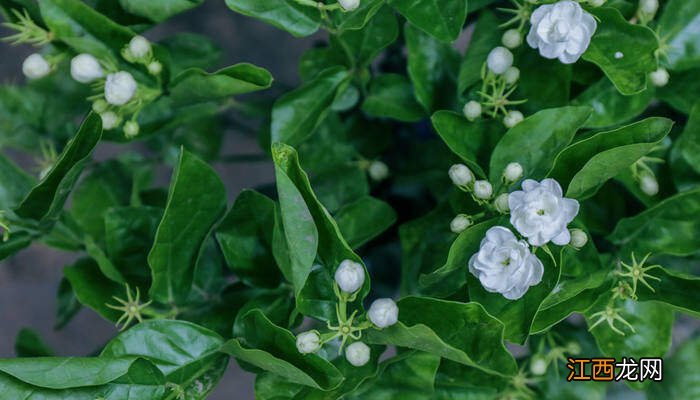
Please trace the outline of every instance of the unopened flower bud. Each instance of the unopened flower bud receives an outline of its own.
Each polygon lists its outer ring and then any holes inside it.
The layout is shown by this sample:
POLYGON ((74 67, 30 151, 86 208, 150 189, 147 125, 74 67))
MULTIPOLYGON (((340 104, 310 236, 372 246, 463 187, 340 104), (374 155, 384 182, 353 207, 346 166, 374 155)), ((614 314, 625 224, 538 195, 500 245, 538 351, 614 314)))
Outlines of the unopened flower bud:
POLYGON ((659 68, 649 74, 650 79, 653 85, 657 87, 662 87, 668 84, 669 79, 669 75, 668 71, 664 68, 659 68))
POLYGON ((22 65, 22 71, 25 76, 29 79, 38 79, 48 75, 51 70, 51 67, 47 60, 41 55, 37 53, 35 53, 28 56, 24 61, 22 65))
POLYGON ((92 106, 92 110, 97 113, 99 114, 103 113, 107 110, 109 106, 107 102, 106 101, 102 99, 98 99, 93 102, 92 106))
POLYGON ((502 44, 509 49, 513 49, 519 47, 522 43, 522 37, 520 33, 517 29, 510 29, 503 33, 502 40, 502 44))
POLYGON ((449 168, 448 174, 453 183, 458 186, 465 186, 474 180, 474 176, 467 166, 463 164, 454 164, 449 168))
POLYGON ((120 124, 121 120, 119 116, 115 113, 111 111, 107 111, 100 114, 102 122, 102 126, 103 130, 110 130, 116 128, 120 124))
POLYGON ((338 0, 338 2, 343 9, 343 10, 348 11, 352 11, 358 8, 360 4, 360 0, 338 0))
POLYGON ((505 167, 503 174, 504 179, 508 182, 515 182, 523 176, 523 170, 522 165, 516 162, 511 162, 505 167))
POLYGON ((498 212, 504 214, 508 213, 510 209, 508 201, 509 195, 508 193, 501 193, 494 201, 494 206, 498 212))
POLYGON ((570 355, 579 355, 582 351, 581 347, 578 343, 574 342, 570 342, 565 345, 566 352, 570 355))
POLYGON ((369 166, 368 169, 368 173, 371 179, 375 181, 381 181, 385 179, 389 176, 389 169, 387 165, 383 162, 378 160, 374 160, 369 166))
POLYGON ((540 355, 534 355, 530 361, 530 371, 533 375, 538 376, 544 375, 547 370, 547 362, 545 358, 540 355))
POLYGON ((477 198, 482 199, 489 199, 493 193, 493 189, 491 183, 485 180, 478 180, 474 182, 474 194, 477 198))
POLYGON ((162 65, 160 62, 156 61, 152 61, 152 62, 148 64, 147 68, 150 74, 153 75, 157 75, 161 73, 162 71, 162 65))
POLYGON ((399 309, 395 302, 389 298, 382 298, 374 301, 371 305, 368 311, 368 318, 377 328, 385 328, 394 325, 398 320, 399 309))
POLYGON ((658 194, 659 188, 658 182, 655 176, 648 173, 644 173, 640 178, 640 188, 646 195, 651 196, 658 194))
POLYGON ((115 73, 109 74, 106 79, 104 92, 106 101, 111 104, 116 105, 125 105, 134 95, 137 88, 137 84, 132 75, 129 72, 121 71, 115 73))
POLYGON ((604 5, 606 1, 607 0, 589 0, 589 4, 593 7, 600 7, 604 5))
POLYGON ((458 234, 462 232, 472 225, 472 221, 470 217, 464 214, 460 214, 454 217, 450 223, 450 228, 452 232, 458 234))
POLYGON ((360 367, 364 365, 368 362, 370 358, 370 354, 371 350, 367 345, 361 342, 354 342, 348 346, 345 350, 345 355, 348 362, 352 365, 356 367, 360 367))
POLYGON ((588 241, 588 235, 583 230, 579 229, 570 229, 570 235, 571 239, 569 244, 575 248, 579 249, 585 246, 588 241))
POLYGON ((524 117, 522 113, 516 110, 512 110, 508 112, 508 114, 504 117, 503 121, 504 125, 508 128, 512 128, 518 124, 523 121, 524 117))
POLYGON ((319 350, 321 346, 321 339, 319 333, 316 331, 307 331, 301 333, 297 335, 296 342, 296 347, 300 353, 305 354, 313 353, 319 350))
POLYGON ((334 277, 336 282, 341 290, 346 293, 353 293, 362 287, 365 280, 365 271, 362 265, 349 259, 346 259, 341 262, 336 271, 334 277))
POLYGON ((504 47, 498 46, 493 49, 488 55, 487 60, 487 65, 489 69, 495 74, 499 75, 503 73, 512 66, 513 62, 513 55, 508 49, 504 47))
POLYGON ((658 0, 640 0, 639 4, 639 8, 641 12, 650 16, 655 14, 659 7, 659 3, 658 0))
POLYGON ((142 59, 149 55, 151 51, 151 45, 149 41, 144 37, 139 35, 135 35, 130 41, 128 47, 130 54, 137 59, 142 59))
POLYGON ((132 120, 125 122, 123 129, 126 138, 133 138, 137 136, 139 132, 140 128, 137 122, 132 120))
POLYGON ((520 75, 520 71, 517 67, 511 66, 511 67, 507 69, 503 75, 504 79, 507 84, 512 85, 516 83, 519 79, 520 75))
POLYGON ((75 81, 83 83, 89 83, 100 78, 104 75, 102 68, 98 60, 94 56, 84 53, 76 56, 71 60, 71 75, 75 81))
POLYGON ((463 108, 463 113, 466 118, 470 121, 472 121, 480 117, 482 112, 482 107, 480 103, 473 100, 466 103, 463 108))

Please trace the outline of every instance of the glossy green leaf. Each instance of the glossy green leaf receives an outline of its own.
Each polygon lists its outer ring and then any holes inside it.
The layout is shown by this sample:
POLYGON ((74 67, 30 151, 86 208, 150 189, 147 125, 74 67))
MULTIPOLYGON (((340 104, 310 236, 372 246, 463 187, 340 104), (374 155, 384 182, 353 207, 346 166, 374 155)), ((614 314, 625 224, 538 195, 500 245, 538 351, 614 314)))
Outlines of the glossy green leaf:
POLYGON ((278 98, 273 107, 272 113, 271 132, 272 142, 283 142, 292 145, 297 145, 313 134, 316 129, 326 116, 334 99, 348 81, 350 75, 344 68, 336 67, 324 71, 313 80, 298 88, 278 98))
POLYGON ((191 288, 195 264, 202 244, 216 222, 225 210, 226 202, 225 188, 215 171, 205 163, 183 149, 181 153, 178 165, 172 176, 167 205, 157 231, 154 243, 148 256, 148 263, 151 269, 153 281, 149 293, 154 300, 165 303, 171 303, 185 300, 191 288))
POLYGON ((331 41, 336 47, 345 49, 353 56, 352 65, 362 66, 366 66, 372 62, 383 49, 392 43, 397 39, 399 33, 396 18, 392 10, 388 7, 381 7, 362 30, 354 30, 346 31, 338 36, 331 36, 331 41))
POLYGON ((618 10, 606 7, 593 10, 593 15, 599 19, 598 26, 588 49, 583 55, 583 59, 592 62, 600 67, 622 95, 631 95, 643 91, 646 87, 647 75, 656 69, 657 65, 655 52, 659 46, 656 36, 652 30, 644 26, 631 24, 625 20, 618 10))
POLYGON ((336 22, 337 29, 341 32, 348 30, 355 30, 362 29, 374 16, 384 4, 384 0, 367 0, 365 1, 361 1, 356 9, 352 11, 336 10, 338 11, 333 12, 333 17, 336 22))
POLYGON ((666 49, 666 57, 662 59, 668 67, 676 71, 680 71, 697 67, 700 62, 700 12, 700 4, 692 1, 672 0, 666 4, 660 17, 658 23, 659 36, 663 38, 666 49))
POLYGON ((399 312, 399 323, 388 328, 365 332, 368 343, 389 344, 425 351, 496 375, 513 375, 518 371, 515 361, 503 344, 503 325, 485 311, 479 303, 461 303, 421 297, 405 297, 398 302, 399 312))
POLYGON ((149 19, 155 22, 160 22, 180 13, 196 7, 201 4, 204 0, 154 0, 145 2, 137 0, 119 0, 120 5, 127 11, 132 14, 149 19))
POLYGON ((416 400, 430 398, 435 398, 434 384, 436 372, 441 361, 436 355, 422 352, 411 352, 396 356, 383 362, 380 366, 381 372, 375 379, 366 382, 356 391, 350 395, 348 399, 365 399, 370 398, 374 399, 387 400, 399 398, 407 400, 416 400))
POLYGON ((498 182, 506 165, 511 162, 519 162, 523 167, 525 176, 532 179, 541 179, 551 167, 557 154, 569 144, 577 131, 585 122, 591 114, 591 109, 587 107, 562 107, 539 111, 509 130, 497 144, 491 156, 489 176, 491 182, 498 182))
POLYGON ((389 0, 389 4, 393 6, 396 10, 415 26, 439 40, 446 42, 451 42, 457 39, 461 31, 466 18, 467 10, 467 0, 459 0, 455 1, 447 0, 389 0))
POLYGON ((17 335, 14 346, 16 355, 19 357, 49 357, 54 355, 53 351, 44 341, 41 337, 38 332, 28 328, 22 328, 17 335))
POLYGON ((319 11, 307 6, 299 4, 293 0, 226 0, 227 6, 238 13, 259 19, 286 31, 297 37, 307 36, 312 34, 317 31, 320 26, 321 18, 319 11))
POLYGON ((79 311, 82 307, 73 290, 69 281, 64 276, 59 283, 56 298, 57 296, 56 303, 57 303, 56 310, 56 321, 54 325, 54 329, 59 330, 66 326, 79 311))
POLYGON ((512 97, 514 99, 528 99, 524 104, 518 106, 518 108, 528 113, 533 113, 546 108, 562 107, 568 105, 571 90, 572 70, 571 65, 564 64, 557 60, 549 60, 542 57, 535 51, 528 49, 519 53, 514 63, 520 71, 520 77, 518 81, 518 89, 512 97))
POLYGON ((35 183, 35 179, 26 173, 13 162, 4 156, 0 155, 0 182, 3 182, 0 186, 0 209, 9 209, 14 207, 21 202, 24 197, 31 189, 35 183))
MULTIPOLYGON (((460 65, 458 79, 458 93, 463 94, 467 89, 481 80, 481 73, 483 64, 485 63, 489 52, 495 47, 501 45, 501 38, 502 34, 500 30, 494 29, 500 22, 493 12, 485 11, 480 13, 469 45, 460 65)), ((468 2, 472 4, 474 0, 468 2)))
POLYGON ((369 196, 365 196, 354 202, 342 208, 336 213, 335 218, 339 227, 340 231, 352 248, 358 248, 380 234, 393 225, 397 218, 396 212, 392 209, 390 205, 378 199, 369 196))
POLYGON ((696 68, 675 74, 672 73, 668 84, 661 88, 657 88, 657 94, 660 99, 668 104, 675 109, 685 114, 690 114, 692 107, 696 104, 697 100, 695 95, 700 89, 700 80, 697 79, 700 69, 696 68))
POLYGON ((266 371, 272 372, 285 378, 292 382, 324 390, 332 390, 343 382, 343 375, 329 362, 315 354, 300 354, 296 347, 294 334, 273 324, 258 310, 253 310, 244 315, 242 336, 227 342, 222 346, 221 351, 230 355, 241 361, 251 364, 266 371))
POLYGON ((267 70, 248 63, 239 63, 212 73, 208 73, 200 68, 191 68, 184 71, 175 77, 169 85, 171 96, 176 104, 189 104, 233 96, 270 88, 273 78, 267 70))
POLYGON ((646 393, 648 400, 683 399, 688 399, 700 397, 700 385, 699 376, 693 371, 697 371, 698 365, 698 360, 700 360, 700 339, 694 338, 682 344, 677 348, 672 356, 664 360, 663 380, 660 382, 656 382, 648 387, 646 393))
POLYGON ((77 261, 64 269, 64 274, 77 298, 80 303, 92 309, 108 320, 115 321, 121 316, 120 312, 107 307, 106 304, 116 304, 113 295, 121 298, 125 298, 125 291, 124 286, 106 278, 100 270, 96 262, 91 259, 84 258, 77 261))
POLYGON ((648 272, 651 276, 658 277, 660 281, 649 279, 646 280, 651 284, 653 291, 642 285, 638 285, 637 294, 640 301, 647 300, 665 303, 679 310, 696 317, 700 315, 700 306, 698 306, 700 298, 700 278, 696 276, 662 267, 653 269, 648 272))
POLYGON ((689 118, 678 141, 677 145, 683 158, 687 163, 695 172, 700 174, 700 103, 698 103, 691 109, 689 118))
POLYGON ((169 64, 170 72, 170 76, 177 76, 183 71, 189 68, 206 68, 212 65, 218 65, 222 55, 222 49, 216 43, 206 36, 193 33, 183 32, 167 37, 158 43, 169 52, 171 60, 169 64))
POLYGON ((381 74, 374 78, 371 83, 369 92, 362 106, 362 110, 370 116, 391 118, 401 121, 410 122, 414 122, 423 118, 425 114, 421 106, 417 101, 414 95, 412 85, 405 76, 396 74, 381 74))

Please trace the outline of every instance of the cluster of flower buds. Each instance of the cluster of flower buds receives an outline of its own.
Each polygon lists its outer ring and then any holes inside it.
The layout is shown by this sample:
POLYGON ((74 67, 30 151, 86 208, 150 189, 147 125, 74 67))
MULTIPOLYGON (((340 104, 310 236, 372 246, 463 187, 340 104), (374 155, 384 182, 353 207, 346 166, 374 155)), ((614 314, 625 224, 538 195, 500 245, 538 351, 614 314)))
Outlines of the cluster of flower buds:
POLYGON ((365 316, 357 318, 357 309, 348 317, 347 308, 348 303, 354 301, 365 282, 365 270, 362 264, 347 258, 339 264, 334 275, 334 290, 338 299, 336 307, 337 327, 327 323, 330 333, 322 334, 314 329, 297 334, 296 345, 299 352, 303 354, 315 353, 326 343, 339 338, 341 339, 340 350, 342 354, 345 343, 349 340, 353 341, 344 350, 346 360, 352 365, 358 367, 365 365, 371 358, 371 348, 364 343, 360 341, 363 330, 370 328, 381 329, 389 327, 397 323, 399 310, 397 305, 392 299, 386 298, 377 299, 371 305, 365 316))

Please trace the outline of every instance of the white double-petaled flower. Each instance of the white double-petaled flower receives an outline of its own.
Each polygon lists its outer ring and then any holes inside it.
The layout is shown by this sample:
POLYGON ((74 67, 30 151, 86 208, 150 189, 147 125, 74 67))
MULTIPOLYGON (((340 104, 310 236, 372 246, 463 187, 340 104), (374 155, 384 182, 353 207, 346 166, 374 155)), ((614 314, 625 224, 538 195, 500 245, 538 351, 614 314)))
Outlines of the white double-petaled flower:
POLYGON ((563 197, 562 189, 558 182, 552 179, 545 179, 540 182, 529 179, 522 182, 522 190, 510 193, 508 199, 511 216, 510 221, 520 234, 527 238, 530 244, 541 247, 551 241, 558 245, 567 245, 571 238, 567 225, 575 218, 579 210, 579 204, 576 200, 563 197))
POLYGON ((583 10, 578 2, 567 0, 552 4, 548 4, 538 7, 532 14, 530 20, 532 26, 527 37, 527 43, 533 48, 538 49, 541 56, 550 59, 558 59, 563 63, 568 64, 576 62, 587 49, 597 26, 596 22, 593 16, 583 10))
POLYGON ((484 288, 489 292, 500 293, 507 299, 516 300, 523 296, 531 286, 537 285, 541 281, 544 270, 542 262, 531 252, 527 243, 523 240, 518 240, 510 230, 500 225, 489 229, 481 243, 479 251, 471 257, 468 263, 469 271, 478 278, 484 288))

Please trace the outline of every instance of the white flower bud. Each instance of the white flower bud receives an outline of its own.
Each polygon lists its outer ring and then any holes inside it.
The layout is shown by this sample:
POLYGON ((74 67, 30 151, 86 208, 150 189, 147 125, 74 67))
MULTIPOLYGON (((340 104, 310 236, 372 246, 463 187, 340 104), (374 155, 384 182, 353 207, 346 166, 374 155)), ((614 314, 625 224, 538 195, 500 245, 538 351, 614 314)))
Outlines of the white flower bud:
POLYGON ((338 2, 342 8, 346 11, 352 11, 358 8, 360 4, 360 0, 338 0, 338 2))
POLYGON ((512 85, 516 83, 519 80, 520 76, 520 71, 517 67, 511 66, 513 67, 508 68, 504 74, 503 75, 504 79, 507 84, 512 85))
POLYGON ((482 199, 489 199, 493 193, 493 189, 491 184, 485 180, 478 180, 474 182, 474 194, 477 198, 482 199))
POLYGON ((367 311, 367 318, 378 328, 386 328, 395 324, 399 319, 399 308, 392 299, 376 299, 369 307, 369 311, 367 311))
POLYGON ((503 214, 508 213, 510 209, 508 201, 509 195, 508 193, 501 193, 494 201, 494 206, 498 212, 503 214))
POLYGON ((346 259, 341 262, 336 271, 334 278, 340 289, 344 292, 349 293, 353 293, 362 287, 365 280, 365 272, 362 265, 349 259, 346 259))
POLYGON ((465 186, 474 180, 474 176, 467 166, 463 164, 454 164, 449 168, 448 174, 453 183, 458 186, 465 186))
POLYGON ((123 129, 126 138, 133 138, 137 136, 139 132, 140 128, 137 122, 132 120, 125 122, 123 129))
POLYGON ((132 75, 129 72, 121 71, 107 75, 104 92, 106 101, 111 104, 116 105, 124 105, 130 100, 131 100, 135 93, 137 88, 137 84, 132 75))
POLYGON ((499 75, 505 72, 508 68, 512 66, 513 62, 513 54, 509 50, 504 47, 498 46, 491 50, 487 58, 487 65, 489 69, 495 74, 499 75))
POLYGON ((482 107, 480 103, 473 100, 466 103, 463 108, 463 113, 466 118, 470 121, 472 121, 481 116, 482 111, 482 107))
POLYGON ((523 121, 524 117, 522 113, 516 110, 512 110, 508 112, 508 114, 504 117, 503 121, 504 125, 508 128, 512 128, 518 124, 523 121))
POLYGON ((464 214, 460 214, 453 218, 453 219, 450 223, 450 228, 452 232, 458 234, 462 232, 472 225, 472 221, 470 217, 464 214))
POLYGON ((107 110, 109 106, 107 102, 106 101, 102 99, 98 99, 93 102, 92 106, 92 110, 97 113, 99 114, 103 113, 107 110))
POLYGON ((71 75, 75 81, 83 83, 89 83, 103 76, 104 74, 101 66, 98 60, 94 56, 84 53, 76 56, 71 60, 71 75))
POLYGON ((24 61, 22 65, 22 71, 25 76, 29 79, 38 79, 48 75, 51 70, 51 67, 47 60, 41 55, 37 53, 35 53, 28 56, 24 61))
POLYGON ((639 8, 642 13, 649 15, 654 15, 658 9, 659 8, 659 4, 658 0, 640 0, 639 4, 639 8))
POLYGON ((134 57, 138 59, 144 58, 148 56, 151 51, 151 45, 149 41, 144 37, 139 35, 135 35, 130 41, 128 46, 130 54, 134 57))
POLYGON ((504 179, 508 182, 515 182, 523 176, 523 170, 522 165, 516 162, 511 162, 505 167, 503 174, 504 179))
POLYGON ((321 346, 321 339, 319 333, 315 331, 307 331, 301 333, 297 335, 296 340, 296 347, 300 353, 305 354, 313 353, 319 350, 321 346))
POLYGON ((669 79, 669 75, 668 71, 664 68, 659 68, 649 74, 650 79, 653 85, 658 87, 662 87, 668 84, 669 79))
POLYGON ((530 16, 531 28, 526 39, 531 48, 538 49, 541 56, 550 59, 559 59, 561 63, 570 64, 576 62, 587 49, 598 24, 594 17, 583 9, 578 2, 570 0, 562 0, 552 4, 545 4, 537 7, 530 16))
POLYGON ((544 375, 547 370, 547 362, 541 355, 536 355, 531 358, 530 364, 530 371, 533 375, 538 376, 544 375))
POLYGON ((374 160, 369 166, 368 171, 370 178, 376 181, 381 181, 385 179, 389 176, 389 169, 387 165, 383 162, 378 160, 374 160))
POLYGON ((509 29, 503 34, 502 39, 502 44, 509 49, 513 49, 519 47, 522 43, 522 37, 520 33, 517 29, 509 29))
POLYGON ((640 188, 646 195, 651 196, 658 194, 659 188, 658 182, 654 175, 646 173, 640 177, 640 188))
POLYGON ((606 2, 606 0, 589 0, 589 4, 593 7, 599 7, 603 6, 606 2))
POLYGON ((162 71, 162 65, 161 63, 157 61, 152 61, 154 62, 149 63, 147 67, 148 70, 151 75, 157 75, 161 73, 162 71))
POLYGON ((111 111, 107 111, 100 114, 102 121, 102 126, 103 130, 110 130, 116 128, 120 124, 121 120, 119 116, 115 113, 111 111))
POLYGON ((588 241, 588 236, 583 230, 579 229, 571 229, 570 232, 571 239, 569 244, 575 248, 579 249, 585 246, 588 241))
POLYGON ((356 367, 360 367, 364 365, 369 361, 370 357, 370 348, 365 344, 361 342, 354 342, 348 346, 345 350, 345 355, 348 362, 352 365, 356 367))

